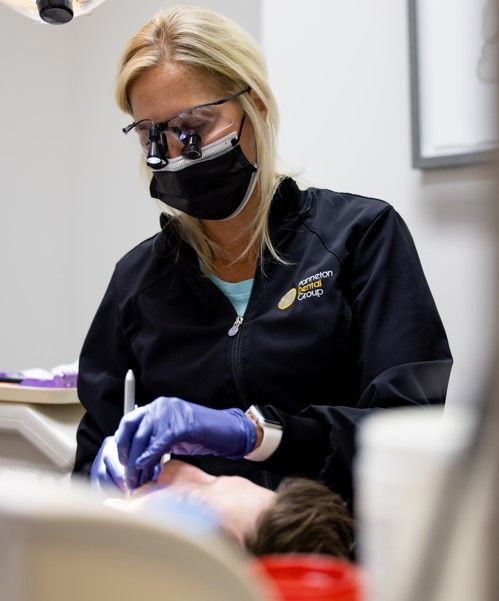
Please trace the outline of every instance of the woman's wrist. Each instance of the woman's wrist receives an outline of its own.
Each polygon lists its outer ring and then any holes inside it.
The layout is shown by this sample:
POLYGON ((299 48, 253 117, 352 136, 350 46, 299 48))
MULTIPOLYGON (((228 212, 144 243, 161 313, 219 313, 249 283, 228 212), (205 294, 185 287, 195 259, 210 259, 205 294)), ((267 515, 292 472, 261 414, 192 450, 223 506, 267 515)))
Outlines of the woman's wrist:
POLYGON ((251 450, 253 451, 260 447, 262 443, 264 434, 263 429, 255 420, 252 416, 247 415, 246 417, 248 418, 255 428, 256 436, 255 444, 253 449, 251 450))

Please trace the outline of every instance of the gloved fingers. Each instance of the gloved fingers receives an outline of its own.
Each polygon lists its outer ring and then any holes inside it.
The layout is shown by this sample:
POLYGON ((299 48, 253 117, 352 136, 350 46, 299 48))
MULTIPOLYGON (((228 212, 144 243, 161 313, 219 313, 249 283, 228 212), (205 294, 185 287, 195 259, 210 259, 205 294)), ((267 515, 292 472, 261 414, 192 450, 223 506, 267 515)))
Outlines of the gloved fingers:
POLYGON ((107 469, 104 463, 104 461, 100 461, 95 470, 92 478, 92 482, 97 484, 100 486, 107 485, 108 481, 108 476, 107 469))
POLYGON ((138 488, 144 485, 150 481, 150 479, 149 470, 138 470, 137 475, 138 473, 138 477, 137 479, 138 483, 137 488, 138 488))
POLYGON ((91 483, 98 482, 100 481, 101 473, 101 465, 103 464, 102 457, 102 448, 101 448, 94 460, 90 472, 90 479, 91 483))
POLYGON ((127 465, 128 461, 130 448, 136 432, 143 420, 147 412, 144 406, 129 413, 122 418, 114 436, 116 441, 119 461, 123 465, 127 465))
POLYGON ((157 481, 162 468, 161 463, 162 462, 158 462, 154 467, 153 472, 151 479, 151 480, 155 482, 157 481))
POLYGON ((91 468, 90 477, 91 483, 98 488, 103 486, 116 485, 111 473, 115 471, 113 468, 107 468, 113 462, 119 466, 115 443, 113 437, 105 438, 93 463, 91 468), (109 460, 109 464, 105 463, 109 460))
POLYGON ((140 471, 148 468, 150 464, 142 465, 137 465, 137 458, 143 454, 150 444, 151 439, 154 429, 154 425, 152 419, 143 419, 134 433, 134 435, 131 441, 126 464, 126 473, 127 483, 130 488, 136 488, 140 483, 139 476, 140 478, 140 471))
POLYGON ((142 486, 150 482, 156 482, 158 477, 161 470, 161 467, 159 463, 155 464, 155 465, 148 468, 142 469, 138 472, 139 476, 138 480, 139 482, 139 486, 142 486))
POLYGON ((118 458, 116 452, 116 456, 104 456, 104 466, 106 469, 107 474, 106 476, 108 483, 112 483, 120 489, 124 491, 126 487, 124 479, 124 467, 119 463, 118 458))
POLYGON ((135 464, 138 469, 142 469, 160 462, 161 458, 165 453, 169 453, 172 447, 177 441, 177 436, 174 436, 172 430, 168 429, 163 435, 152 442, 136 459, 135 464))
POLYGON ((117 486, 111 477, 109 472, 105 464, 103 459, 95 468, 92 475, 91 479, 91 483, 92 487, 99 489, 112 487, 110 486, 117 486))

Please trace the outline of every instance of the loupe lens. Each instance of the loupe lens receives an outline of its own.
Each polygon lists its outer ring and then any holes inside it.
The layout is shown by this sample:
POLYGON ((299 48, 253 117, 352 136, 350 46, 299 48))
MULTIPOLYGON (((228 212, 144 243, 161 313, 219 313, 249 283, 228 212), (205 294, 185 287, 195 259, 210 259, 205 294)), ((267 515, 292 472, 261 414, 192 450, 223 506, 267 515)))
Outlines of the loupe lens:
POLYGON ((176 156, 182 155, 186 158, 196 159, 201 157, 201 147, 209 144, 229 133, 234 129, 234 119, 228 115, 229 111, 226 105, 195 108, 180 114, 168 122, 168 147, 170 152, 176 156))
POLYGON ((190 132, 183 137, 182 140, 184 142, 184 146, 182 150, 182 157, 193 160, 198 159, 202 157, 201 143, 201 139, 199 135, 195 133, 190 132))

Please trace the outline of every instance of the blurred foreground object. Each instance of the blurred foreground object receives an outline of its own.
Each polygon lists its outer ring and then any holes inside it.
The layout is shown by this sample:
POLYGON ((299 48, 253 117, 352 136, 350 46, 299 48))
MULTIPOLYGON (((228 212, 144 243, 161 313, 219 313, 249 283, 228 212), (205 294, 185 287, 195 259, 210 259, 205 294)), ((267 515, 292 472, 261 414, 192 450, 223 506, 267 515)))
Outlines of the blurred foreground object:
MULTIPOLYGON (((406 408, 381 412, 365 420, 359 434, 359 452, 356 469, 360 557, 366 572, 369 601, 398 601, 410 599, 415 581, 419 582, 424 555, 427 551, 428 542, 432 540, 432 549, 439 549, 440 528, 444 526, 443 522, 436 524, 435 518, 442 503, 451 504, 451 500, 463 492, 453 486, 453 476, 462 469, 471 440, 475 418, 469 411, 448 411, 444 414, 442 408, 406 408)), ((416 596, 417 601, 429 601, 430 597, 416 596)), ((443 560, 440 556, 432 559, 434 564, 443 560)))
POLYGON ((52 24, 64 24, 70 21, 75 17, 87 14, 106 0, 0 0, 4 4, 11 8, 15 11, 36 21, 52 24))
POLYGON ((0 469, 0 541, 0 581, 2 585, 2 599, 10 601, 76 601, 136 601, 145 597, 150 601, 164 599, 184 601, 264 601, 269 598, 262 578, 261 583, 252 577, 244 558, 217 533, 193 527, 178 517, 178 511, 168 520, 167 511, 160 521, 156 516, 134 515, 103 507, 99 495, 92 494, 89 488, 80 483, 69 482, 35 472, 0 469))
POLYGON ((279 601, 359 601, 363 600, 361 581, 361 575, 358 567, 345 561, 322 555, 296 554, 275 554, 261 557, 255 565, 257 571, 262 570, 271 578, 279 593, 279 601))

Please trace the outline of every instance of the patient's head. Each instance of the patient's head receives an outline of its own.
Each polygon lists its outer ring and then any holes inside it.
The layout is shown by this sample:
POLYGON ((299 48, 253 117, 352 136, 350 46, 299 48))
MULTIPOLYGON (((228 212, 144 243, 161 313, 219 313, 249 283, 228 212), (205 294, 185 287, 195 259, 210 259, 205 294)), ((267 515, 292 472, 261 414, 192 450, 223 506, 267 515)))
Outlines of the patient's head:
POLYGON ((273 502, 258 518, 255 530, 246 539, 246 548, 256 555, 262 555, 278 553, 313 553, 333 555, 340 558, 349 559, 353 550, 354 536, 353 520, 342 498, 319 482, 300 478, 289 478, 280 484, 273 502))
MULTIPOLYGON (((353 521, 341 498, 323 485, 311 480, 291 478, 282 483, 276 493, 239 476, 213 476, 192 465, 173 459, 164 466, 150 495, 162 495, 158 487, 166 488, 180 496, 208 506, 215 511, 225 532, 240 544, 256 555, 294 552, 331 554, 345 559, 349 557, 353 542, 353 521)), ((134 502, 140 506, 140 499, 134 502)))
POLYGON ((237 476, 213 476, 194 466, 177 460, 170 460, 163 468, 158 478, 156 485, 166 488, 189 500, 209 506, 217 515, 224 531, 244 547, 246 537, 255 530, 258 517, 273 504, 275 496, 274 492, 255 484, 247 479, 237 476))

